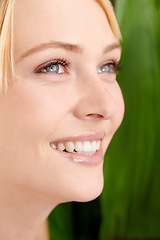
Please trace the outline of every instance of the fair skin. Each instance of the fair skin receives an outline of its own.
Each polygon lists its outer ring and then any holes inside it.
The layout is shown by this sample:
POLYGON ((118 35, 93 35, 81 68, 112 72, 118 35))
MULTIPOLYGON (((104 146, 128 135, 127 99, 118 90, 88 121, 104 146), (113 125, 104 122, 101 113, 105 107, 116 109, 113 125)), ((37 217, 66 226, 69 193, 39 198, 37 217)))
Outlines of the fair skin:
POLYGON ((124 104, 121 91, 117 82, 112 60, 119 62, 121 50, 111 30, 104 12, 94 0, 65 0, 61 1, 57 0, 30 0, 24 1, 16 0, 13 21, 13 57, 16 69, 16 81, 9 86, 7 95, 1 93, 0 100, 0 176, 0 207, 1 211, 0 220, 1 231, 0 239, 25 240, 48 239, 48 235, 38 237, 38 233, 43 226, 42 233, 47 232, 47 228, 44 224, 47 217, 54 207, 61 203, 71 201, 88 201, 97 197, 103 189, 103 158, 109 144, 115 132, 121 123, 124 113, 124 104), (100 141, 100 149, 94 153, 89 150, 77 154, 73 153, 62 152, 50 146, 61 142, 64 146, 69 140, 74 143, 78 141, 83 143, 87 140, 91 142, 100 141), (50 72, 46 66, 58 59, 58 65, 54 65, 56 72, 50 72), (65 67, 66 61, 70 63, 65 67), (79 160, 77 163, 74 156, 79 160), (43 44, 50 42, 47 46, 43 44))

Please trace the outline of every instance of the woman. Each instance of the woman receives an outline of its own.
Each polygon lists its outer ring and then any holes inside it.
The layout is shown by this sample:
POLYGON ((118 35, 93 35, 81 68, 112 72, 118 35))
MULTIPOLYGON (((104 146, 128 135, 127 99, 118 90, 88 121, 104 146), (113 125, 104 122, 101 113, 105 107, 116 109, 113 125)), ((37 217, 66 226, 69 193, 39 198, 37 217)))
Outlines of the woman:
POLYGON ((32 240, 39 239, 49 239, 46 220, 51 211, 60 203, 71 201, 88 201, 94 199, 101 193, 103 186, 103 158, 106 150, 115 132, 121 123, 124 113, 124 104, 121 91, 116 80, 116 72, 121 53, 119 41, 120 33, 113 11, 108 1, 80 0, 46 0, 29 0, 25 1, 19 0, 0 0, 0 55, 1 66, 0 126, 0 207, 1 211, 0 218, 0 239, 32 240))

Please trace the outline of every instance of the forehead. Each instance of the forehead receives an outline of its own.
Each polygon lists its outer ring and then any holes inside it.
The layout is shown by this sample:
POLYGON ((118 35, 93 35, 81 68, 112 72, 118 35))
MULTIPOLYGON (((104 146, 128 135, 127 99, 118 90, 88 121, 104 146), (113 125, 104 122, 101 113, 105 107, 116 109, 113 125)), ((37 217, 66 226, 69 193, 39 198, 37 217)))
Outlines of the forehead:
POLYGON ((79 44, 87 48, 91 48, 95 49, 95 47, 103 45, 105 46, 110 43, 115 42, 115 38, 111 30, 105 13, 95 0, 27 0, 16 0, 15 4, 13 20, 14 44, 14 48, 16 55, 20 55, 20 54, 36 45, 49 41, 64 41, 69 42, 75 44, 79 44))

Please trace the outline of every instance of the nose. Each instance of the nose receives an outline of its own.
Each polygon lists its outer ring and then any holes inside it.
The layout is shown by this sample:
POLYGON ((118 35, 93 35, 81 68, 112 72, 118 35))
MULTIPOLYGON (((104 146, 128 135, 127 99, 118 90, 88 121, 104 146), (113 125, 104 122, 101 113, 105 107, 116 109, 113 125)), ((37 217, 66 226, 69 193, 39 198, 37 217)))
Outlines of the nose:
POLYGON ((94 81, 90 81, 90 84, 86 83, 83 82, 83 87, 80 87, 78 92, 79 96, 77 103, 74 109, 74 112, 75 116, 81 119, 90 120, 106 120, 110 118, 115 114, 116 110, 116 104, 113 94, 112 96, 112 92, 110 89, 111 87, 107 88, 107 84, 102 82, 102 80, 97 79, 94 81))

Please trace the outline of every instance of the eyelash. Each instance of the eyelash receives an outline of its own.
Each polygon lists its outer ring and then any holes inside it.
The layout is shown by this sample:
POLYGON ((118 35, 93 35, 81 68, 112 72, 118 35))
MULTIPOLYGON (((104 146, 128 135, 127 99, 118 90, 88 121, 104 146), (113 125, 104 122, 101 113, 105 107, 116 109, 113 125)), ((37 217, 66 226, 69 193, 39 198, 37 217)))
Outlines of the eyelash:
POLYGON ((63 59, 57 59, 48 63, 47 65, 43 65, 43 67, 41 64, 40 68, 39 66, 37 70, 34 71, 37 73, 46 73, 41 70, 43 70, 53 65, 60 65, 66 69, 67 70, 70 63, 66 60, 62 58, 63 59))
POLYGON ((101 66, 104 67, 105 65, 109 65, 113 67, 113 72, 111 73, 116 73, 121 70, 121 66, 118 64, 120 63, 115 60, 113 60, 111 61, 106 63, 101 66))
MULTIPOLYGON (((43 70, 49 68, 47 67, 51 67, 53 65, 60 65, 66 69, 64 70, 67 70, 70 63, 66 60, 62 58, 63 59, 57 59, 48 63, 47 65, 41 66, 37 69, 34 71, 37 73, 43 74, 48 72, 44 72, 43 70)), ((114 71, 110 73, 116 73, 121 70, 121 66, 118 64, 120 63, 114 60, 111 60, 111 61, 104 64, 99 68, 102 68, 107 65, 108 65, 112 66, 113 70, 114 71)))

